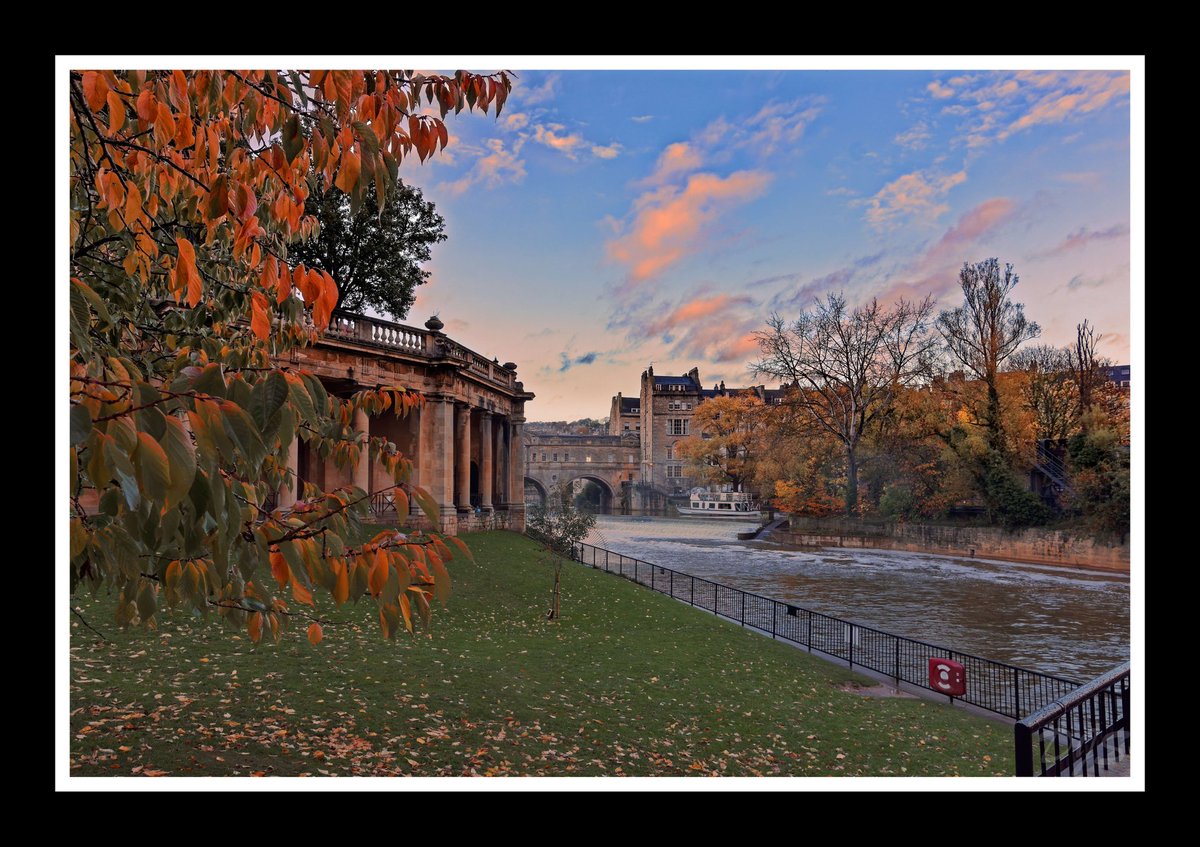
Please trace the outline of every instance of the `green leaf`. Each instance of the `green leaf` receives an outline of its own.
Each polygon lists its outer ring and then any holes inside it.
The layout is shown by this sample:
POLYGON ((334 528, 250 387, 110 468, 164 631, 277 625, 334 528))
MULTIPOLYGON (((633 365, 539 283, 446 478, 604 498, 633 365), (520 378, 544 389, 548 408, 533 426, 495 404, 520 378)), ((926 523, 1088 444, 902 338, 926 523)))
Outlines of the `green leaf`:
POLYGON ((288 77, 294 90, 300 99, 304 111, 308 111, 308 100, 305 88, 298 75, 295 71, 288 71, 288 77))
MULTIPOLYGON (((104 442, 104 459, 113 476, 115 476, 119 484, 127 506, 131 510, 136 509, 140 502, 141 497, 135 470, 127 455, 112 438, 107 438, 104 442)), ((107 486, 109 480, 104 480, 103 485, 107 486)))
POLYGON ((283 148, 289 164, 293 162, 305 143, 300 128, 300 121, 298 113, 293 113, 284 124, 282 135, 283 148))
POLYGON ((205 367, 192 385, 193 390, 198 393, 211 395, 222 399, 226 396, 227 388, 220 363, 213 362, 205 367))
POLYGON ((92 347, 87 333, 90 326, 90 314, 87 301, 77 285, 72 285, 70 292, 70 316, 69 321, 71 342, 77 349, 86 354, 92 347))
POLYGON ((223 401, 220 405, 220 410, 225 426, 226 431, 235 442, 243 457, 253 468, 258 468, 266 454, 266 448, 251 419, 241 407, 229 401, 223 401))
POLYGON ((302 380, 298 382, 289 380, 288 383, 290 399, 299 412, 301 421, 312 422, 316 420, 317 416, 311 397, 302 380))
POLYGON ((72 518, 70 522, 70 556, 72 559, 80 555, 86 547, 88 539, 88 533, 82 522, 79 518, 72 518))
POLYGON ((289 394, 288 382, 280 371, 272 371, 263 379, 259 380, 252 390, 247 408, 252 419, 264 437, 271 440, 277 430, 280 422, 279 413, 289 394))
MULTIPOLYGON (((168 461, 170 481, 163 506, 170 507, 180 503, 192 488, 196 472, 196 465, 193 446, 186 429, 177 417, 165 417, 165 430, 161 443, 168 461)), ((197 514, 203 514, 201 509, 197 514)))
POLYGON ((113 321, 104 301, 94 290, 79 280, 72 278, 72 283, 102 323, 100 327, 102 329, 112 325, 113 321))
POLYGON ((71 405, 70 416, 70 444, 74 446, 86 441, 92 430, 92 419, 89 410, 82 404, 71 405))
POLYGON ((301 377, 305 384, 308 393, 311 398, 316 416, 321 416, 326 413, 328 402, 328 395, 323 385, 317 375, 306 373, 301 375, 301 377))

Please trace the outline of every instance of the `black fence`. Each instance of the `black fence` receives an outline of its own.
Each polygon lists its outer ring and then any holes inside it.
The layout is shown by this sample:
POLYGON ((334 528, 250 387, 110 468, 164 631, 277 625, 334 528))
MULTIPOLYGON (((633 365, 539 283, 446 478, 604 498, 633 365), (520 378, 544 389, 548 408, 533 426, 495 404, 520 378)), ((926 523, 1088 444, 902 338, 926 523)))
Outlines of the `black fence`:
POLYGON ((847 661, 851 667, 859 666, 930 691, 927 666, 931 658, 947 658, 963 665, 966 673, 966 691, 956 699, 1015 720, 1037 711, 1077 690, 1081 683, 934 645, 747 592, 587 544, 580 544, 574 553, 577 561, 621 576, 666 595, 786 641, 847 661))
POLYGON ((1130 663, 1126 662, 1030 715, 1015 725, 1015 754, 1017 776, 1089 776, 1089 765, 1093 776, 1112 770, 1121 759, 1122 750, 1127 760, 1130 749, 1129 727, 1130 705, 1130 663), (1039 770, 1034 768, 1034 750, 1036 745, 1039 770))

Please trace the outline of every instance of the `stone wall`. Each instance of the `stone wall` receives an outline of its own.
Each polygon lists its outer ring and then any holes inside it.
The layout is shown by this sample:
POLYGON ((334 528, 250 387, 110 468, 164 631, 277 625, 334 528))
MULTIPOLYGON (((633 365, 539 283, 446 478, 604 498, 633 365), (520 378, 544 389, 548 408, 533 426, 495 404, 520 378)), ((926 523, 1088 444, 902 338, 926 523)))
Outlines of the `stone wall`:
POLYGON ((933 526, 897 523, 886 535, 860 535, 837 531, 804 530, 797 532, 777 530, 769 534, 769 540, 800 546, 889 549, 957 556, 1101 569, 1128 573, 1130 568, 1130 546, 1127 540, 1124 544, 1107 544, 1089 536, 1067 531, 1036 529, 1009 531, 997 528, 933 526))

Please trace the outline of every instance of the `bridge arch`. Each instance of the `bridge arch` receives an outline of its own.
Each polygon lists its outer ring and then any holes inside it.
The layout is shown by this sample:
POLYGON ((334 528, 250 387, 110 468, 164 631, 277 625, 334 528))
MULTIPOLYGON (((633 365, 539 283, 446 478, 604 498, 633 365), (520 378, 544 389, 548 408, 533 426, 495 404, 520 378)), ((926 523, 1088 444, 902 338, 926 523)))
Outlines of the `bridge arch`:
POLYGON ((600 511, 604 513, 611 513, 614 503, 618 502, 618 495, 610 481, 602 476, 593 474, 580 473, 572 476, 563 483, 564 486, 572 486, 576 481, 581 480, 592 482, 600 489, 600 511))
POLYGON ((544 506, 547 501, 547 489, 540 481, 529 476, 524 476, 524 498, 527 505, 532 505, 534 501, 544 506))

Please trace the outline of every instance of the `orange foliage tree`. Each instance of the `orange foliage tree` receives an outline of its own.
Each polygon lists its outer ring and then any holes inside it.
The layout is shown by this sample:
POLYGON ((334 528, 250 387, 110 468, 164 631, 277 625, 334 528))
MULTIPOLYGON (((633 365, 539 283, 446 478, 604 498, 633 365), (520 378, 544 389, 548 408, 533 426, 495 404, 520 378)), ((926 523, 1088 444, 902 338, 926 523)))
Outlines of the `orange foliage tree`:
POLYGON ((369 593, 378 605, 381 628, 387 637, 429 615, 431 598, 448 596, 450 547, 438 535, 382 533, 367 543, 355 543, 371 493, 351 486, 325 492, 306 484, 290 512, 269 508, 270 496, 283 485, 296 486, 286 467, 293 439, 343 465, 378 460, 394 474, 398 514, 405 515, 410 496, 436 521, 437 508, 427 493, 408 482, 412 465, 386 439, 366 439, 352 427, 355 412, 406 414, 423 401, 403 386, 385 386, 341 400, 328 394, 314 375, 278 364, 289 348, 311 342, 329 325, 338 285, 328 274, 289 260, 289 246, 314 234, 315 220, 305 207, 317 173, 360 205, 372 183, 382 204, 405 156, 426 160, 447 145, 446 113, 466 109, 499 114, 512 85, 506 74, 419 75, 411 71, 89 71, 70 73, 70 562, 72 587, 111 585, 118 596, 117 622, 153 626, 163 602, 215 611, 257 641, 300 615, 314 644, 323 636, 313 594, 327 591, 337 605, 369 593))

